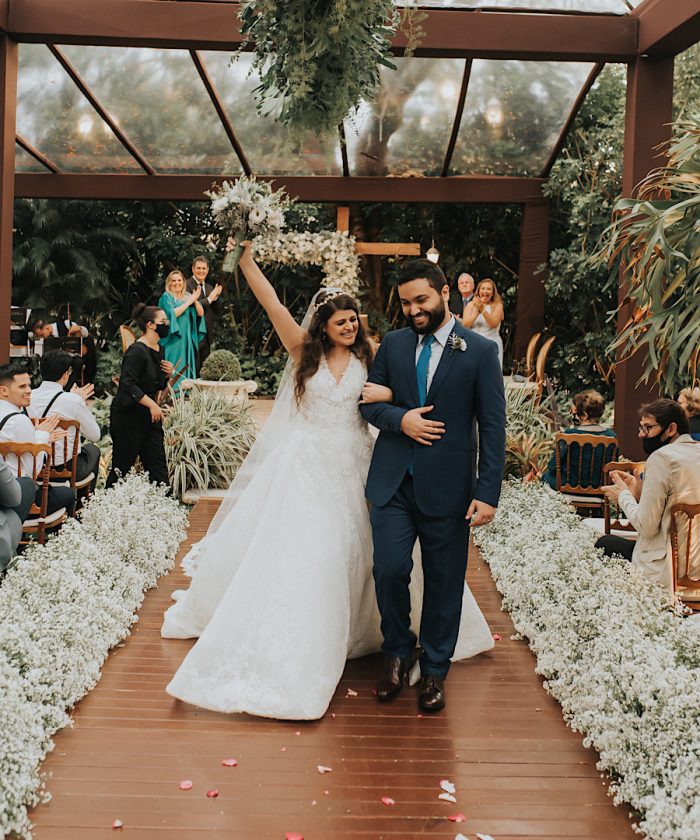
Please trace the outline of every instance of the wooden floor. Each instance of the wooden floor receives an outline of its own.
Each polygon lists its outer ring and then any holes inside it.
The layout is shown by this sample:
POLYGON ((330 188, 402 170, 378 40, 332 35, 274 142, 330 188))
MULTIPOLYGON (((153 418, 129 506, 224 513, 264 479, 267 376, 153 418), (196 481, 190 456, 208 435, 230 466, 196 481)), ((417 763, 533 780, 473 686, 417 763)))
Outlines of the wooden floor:
MULTIPOLYGON (((508 639, 513 630, 487 570, 475 553, 470 560, 469 582, 495 633, 503 636, 492 652, 453 667, 448 683, 448 709, 434 717, 417 714, 415 690, 407 690, 394 704, 378 705, 372 694, 377 657, 349 663, 327 716, 320 722, 297 724, 221 715, 191 708, 165 695, 164 688, 191 643, 160 639, 159 627, 172 590, 187 583, 178 568, 147 596, 132 637, 108 658, 100 684, 75 709, 75 728, 60 733, 45 764, 53 800, 33 812, 37 840, 98 840, 117 835, 112 822, 122 820, 122 834, 131 840, 194 840, 211 837, 282 840, 293 831, 307 840, 454 838, 459 832, 473 840, 477 832, 502 840, 521 838, 595 838, 634 839, 626 809, 613 807, 595 767, 596 756, 564 725, 558 705, 546 695, 533 671, 534 659, 524 643, 508 639), (455 783, 457 805, 438 800, 441 779, 455 783), (192 790, 181 791, 178 784, 187 778, 194 783, 192 790), (236 758, 238 767, 221 766, 226 758, 236 758), (467 818, 459 824, 447 818, 461 813, 467 818), (332 767, 332 773, 319 774, 317 765, 332 767), (394 806, 381 803, 384 796, 394 799, 394 806)), ((189 539, 198 539, 205 531, 217 503, 203 500, 192 511, 189 539)))

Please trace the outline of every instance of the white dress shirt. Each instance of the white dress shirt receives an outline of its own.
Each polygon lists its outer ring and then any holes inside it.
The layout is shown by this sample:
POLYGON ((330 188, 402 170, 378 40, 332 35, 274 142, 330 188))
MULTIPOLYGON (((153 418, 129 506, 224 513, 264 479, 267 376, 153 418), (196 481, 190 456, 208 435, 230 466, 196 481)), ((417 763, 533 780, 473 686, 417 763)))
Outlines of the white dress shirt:
MULTIPOLYGON (((56 394, 61 394, 54 401, 47 415, 48 417, 57 415, 64 419, 77 420, 80 424, 80 434, 88 440, 95 442, 99 441, 101 434, 100 429, 92 413, 81 396, 77 394, 63 391, 62 387, 56 382, 50 381, 43 381, 41 385, 32 391, 31 400, 28 412, 31 417, 41 418, 47 406, 56 394)), ((63 460, 63 444, 55 446, 55 464, 61 467, 63 460)), ((71 428, 68 435, 67 452, 72 453, 75 433, 71 428)), ((81 450, 78 443, 78 452, 81 450)))
MULTIPOLYGON (((50 437, 48 432, 36 430, 29 416, 22 414, 10 418, 4 425, 0 431, 0 441, 9 442, 49 443, 50 437)), ((0 400, 0 422, 8 415, 21 411, 17 406, 5 400, 0 400)), ((22 456, 22 475, 32 477, 33 458, 27 454, 22 456)), ((6 463, 16 477, 18 474, 18 465, 16 456, 11 454, 6 458, 6 463)), ((37 459, 37 473, 41 468, 45 459, 42 452, 37 459)))
MULTIPOLYGON (((448 341, 449 337, 453 330, 455 325, 455 319, 453 315, 446 323, 433 334, 435 339, 431 346, 431 353, 429 363, 427 381, 427 390, 429 390, 432 382, 433 377, 448 341)), ((423 341, 426 336, 420 335, 417 343, 415 357, 416 366, 423 347, 423 341)))

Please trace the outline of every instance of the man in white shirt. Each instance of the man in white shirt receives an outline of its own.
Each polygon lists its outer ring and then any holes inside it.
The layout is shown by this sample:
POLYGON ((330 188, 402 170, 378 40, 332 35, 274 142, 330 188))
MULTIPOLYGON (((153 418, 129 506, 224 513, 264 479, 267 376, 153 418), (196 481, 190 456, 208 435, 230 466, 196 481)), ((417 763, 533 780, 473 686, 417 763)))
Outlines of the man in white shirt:
MULTIPOLYGON (((73 357, 69 353, 59 350, 52 350, 42 356, 40 363, 40 370, 43 381, 40 386, 32 391, 30 405, 28 410, 30 417, 42 419, 55 416, 65 419, 76 420, 80 423, 80 437, 94 443, 78 444, 77 465, 76 478, 81 481, 92 475, 91 487, 93 492, 97 479, 101 451, 95 444, 101 438, 101 431, 86 402, 94 392, 94 386, 90 384, 80 388, 75 384, 70 392, 64 391, 72 373, 73 357)), ((64 464, 63 458, 64 452, 63 446, 55 447, 54 466, 70 470, 72 466, 71 460, 64 464)), ((67 453, 72 453, 74 444, 75 432, 71 428, 68 432, 67 453)))
MULTIPOLYGON (((38 443, 52 443, 62 440, 65 436, 65 431, 57 429, 58 417, 46 418, 36 428, 25 411, 31 401, 31 384, 29 374, 14 364, 0 365, 0 441, 38 443)), ((52 513, 61 508, 65 507, 69 515, 74 511, 76 500, 74 491, 69 487, 49 487, 47 513, 52 513)), ((21 475, 32 477, 32 458, 28 454, 21 457, 21 475)), ((18 475, 18 462, 16 457, 9 455, 6 462, 14 475, 18 475)), ((43 464, 43 457, 39 456, 36 463, 39 470, 43 464)), ((38 489, 35 501, 40 504, 40 491, 38 489)))

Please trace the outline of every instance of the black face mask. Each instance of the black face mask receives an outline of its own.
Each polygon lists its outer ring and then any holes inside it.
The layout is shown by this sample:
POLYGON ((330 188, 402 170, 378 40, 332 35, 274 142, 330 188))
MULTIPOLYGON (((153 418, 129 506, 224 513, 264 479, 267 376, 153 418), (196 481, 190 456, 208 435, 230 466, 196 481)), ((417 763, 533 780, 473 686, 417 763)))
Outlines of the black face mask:
POLYGON ((170 330, 169 324, 162 323, 160 324, 156 324, 156 331, 159 339, 165 339, 169 334, 169 328, 170 330))
POLYGON ((642 448, 646 455, 651 455, 651 454, 670 442, 669 439, 662 439, 662 436, 667 429, 662 429, 662 431, 657 435, 653 437, 646 437, 642 438, 642 448))

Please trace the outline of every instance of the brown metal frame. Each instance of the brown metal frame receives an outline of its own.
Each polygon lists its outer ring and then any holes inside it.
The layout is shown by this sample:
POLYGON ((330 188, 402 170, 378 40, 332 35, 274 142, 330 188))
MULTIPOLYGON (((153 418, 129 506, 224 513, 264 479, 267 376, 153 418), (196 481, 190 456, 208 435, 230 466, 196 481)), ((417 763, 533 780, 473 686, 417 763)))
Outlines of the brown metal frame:
POLYGON ((472 65, 472 59, 468 58, 465 62, 465 66, 452 130, 445 156, 441 173, 442 177, 448 177, 449 171, 462 119, 470 77, 472 65))
POLYGON ((700 40, 700 6, 697 0, 674 0, 670 3, 666 0, 644 0, 629 17, 638 21, 639 26, 637 54, 656 59, 675 56, 700 40))
POLYGON ((22 136, 16 133, 16 144, 23 149, 51 172, 54 173, 60 172, 58 166, 50 159, 38 150, 27 140, 22 136))

